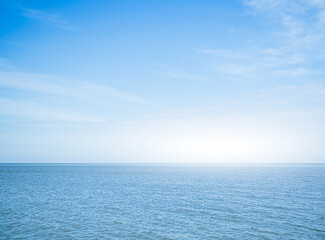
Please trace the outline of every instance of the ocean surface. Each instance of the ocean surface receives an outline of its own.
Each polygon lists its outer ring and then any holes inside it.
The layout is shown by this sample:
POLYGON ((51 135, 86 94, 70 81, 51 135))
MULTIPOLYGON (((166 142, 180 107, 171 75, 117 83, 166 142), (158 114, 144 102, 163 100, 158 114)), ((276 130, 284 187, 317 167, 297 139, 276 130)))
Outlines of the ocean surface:
POLYGON ((70 164, 0 164, 0 239, 325 239, 325 165, 161 165, 128 165, 108 164, 104 165, 70 164))

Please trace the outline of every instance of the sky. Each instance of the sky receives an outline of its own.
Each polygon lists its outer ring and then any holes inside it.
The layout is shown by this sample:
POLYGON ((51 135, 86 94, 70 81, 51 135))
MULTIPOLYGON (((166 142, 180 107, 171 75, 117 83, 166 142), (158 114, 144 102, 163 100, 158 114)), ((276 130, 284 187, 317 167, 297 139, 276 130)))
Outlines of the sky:
POLYGON ((96 0, 32 0, 18 1, 1 0, 0 5, 0 163, 25 162, 48 163, 218 163, 325 163, 325 30, 325 0, 232 0, 228 1, 198 0, 96 0))

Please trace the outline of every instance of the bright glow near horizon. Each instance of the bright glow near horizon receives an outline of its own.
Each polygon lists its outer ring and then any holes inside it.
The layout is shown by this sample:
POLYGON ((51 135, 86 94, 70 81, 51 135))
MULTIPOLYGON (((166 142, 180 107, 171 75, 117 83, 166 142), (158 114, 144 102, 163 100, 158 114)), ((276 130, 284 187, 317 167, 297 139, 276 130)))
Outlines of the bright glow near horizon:
POLYGON ((218 163, 281 162, 325 162, 325 78, 324 67, 325 59, 325 5, 322 1, 302 0, 271 1, 267 0, 217 1, 155 1, 151 2, 127 1, 27 1, 5 1, 0 2, 2 13, 0 25, 0 162, 172 162, 218 163))

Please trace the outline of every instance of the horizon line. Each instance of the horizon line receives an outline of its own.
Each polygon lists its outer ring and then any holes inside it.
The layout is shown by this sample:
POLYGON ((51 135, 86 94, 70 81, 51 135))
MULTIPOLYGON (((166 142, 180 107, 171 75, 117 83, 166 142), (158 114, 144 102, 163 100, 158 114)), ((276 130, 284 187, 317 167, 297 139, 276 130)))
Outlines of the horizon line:
POLYGON ((126 162, 117 163, 115 162, 97 162, 93 163, 87 162, 4 162, 0 163, 0 165, 5 165, 16 164, 14 165, 26 164, 37 165, 35 164, 46 165, 325 165, 325 163, 323 162, 291 162, 287 163, 273 162, 268 162, 260 163, 262 162, 232 163, 204 163, 190 162, 192 163, 186 162, 175 162, 171 163, 165 162, 154 163, 142 162, 132 162, 134 163, 126 162))

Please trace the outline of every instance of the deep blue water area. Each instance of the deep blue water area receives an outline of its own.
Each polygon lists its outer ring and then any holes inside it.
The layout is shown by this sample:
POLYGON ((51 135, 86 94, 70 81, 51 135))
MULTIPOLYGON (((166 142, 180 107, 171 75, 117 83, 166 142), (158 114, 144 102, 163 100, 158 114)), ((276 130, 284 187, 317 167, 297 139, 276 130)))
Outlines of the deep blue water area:
POLYGON ((0 239, 325 239, 325 165, 181 165, 93 164, 0 164, 0 239))

